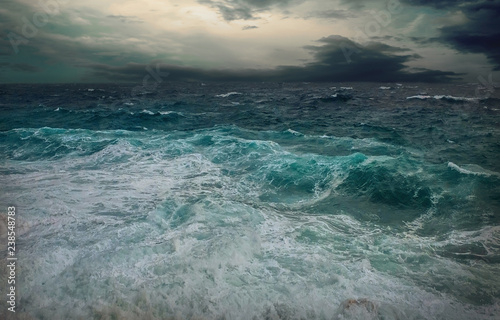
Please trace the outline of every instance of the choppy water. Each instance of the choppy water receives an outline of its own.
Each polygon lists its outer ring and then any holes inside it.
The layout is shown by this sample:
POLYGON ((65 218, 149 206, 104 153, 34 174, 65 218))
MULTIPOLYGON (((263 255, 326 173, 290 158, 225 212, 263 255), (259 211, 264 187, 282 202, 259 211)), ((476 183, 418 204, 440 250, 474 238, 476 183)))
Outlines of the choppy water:
MULTIPOLYGON (((18 222, 18 315, 36 319, 499 319, 500 309, 500 102, 499 97, 479 98, 474 86, 371 84, 191 84, 173 83, 135 98, 130 95, 132 86, 101 85, 1 86, 0 95, 1 208, 16 205, 18 222)), ((6 256, 4 228, 0 255, 6 256)))

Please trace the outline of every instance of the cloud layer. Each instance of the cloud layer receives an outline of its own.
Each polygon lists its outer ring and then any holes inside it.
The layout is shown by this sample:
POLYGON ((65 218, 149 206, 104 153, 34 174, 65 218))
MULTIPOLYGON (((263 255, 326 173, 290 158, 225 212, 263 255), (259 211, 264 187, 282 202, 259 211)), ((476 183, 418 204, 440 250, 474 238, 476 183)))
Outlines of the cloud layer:
MULTIPOLYGON (((344 37, 335 35, 318 40, 319 45, 306 47, 315 56, 315 61, 301 66, 280 66, 276 68, 263 70, 255 69, 226 70, 222 69, 203 69, 155 63, 157 73, 168 73, 168 81, 180 80, 185 81, 321 81, 329 82, 342 81, 380 81, 389 82, 394 81, 403 82, 407 81, 420 82, 446 82, 452 80, 456 73, 431 70, 421 70, 410 72, 404 63, 408 61, 419 57, 409 54, 403 55, 395 54, 410 51, 407 49, 394 47, 377 42, 373 42, 363 46, 344 37)), ((148 65, 140 64, 131 64, 124 66, 116 67, 100 64, 88 65, 93 70, 91 77, 101 77, 109 80, 118 79, 124 79, 134 82, 141 81, 149 72, 147 71, 148 65)))
POLYGON ((500 0, 431 1, 427 0, 382 0, 378 1, 358 0, 185 0, 153 1, 139 0, 132 2, 87 0, 84 4, 73 0, 43 0, 39 1, 18 0, 7 2, 0 10, 0 82, 62 82, 143 81, 146 66, 159 66, 170 73, 169 80, 230 81, 406 81, 429 82, 461 80, 474 81, 479 76, 498 78, 500 73, 500 0), (402 9, 396 13, 388 11, 394 3, 402 9))

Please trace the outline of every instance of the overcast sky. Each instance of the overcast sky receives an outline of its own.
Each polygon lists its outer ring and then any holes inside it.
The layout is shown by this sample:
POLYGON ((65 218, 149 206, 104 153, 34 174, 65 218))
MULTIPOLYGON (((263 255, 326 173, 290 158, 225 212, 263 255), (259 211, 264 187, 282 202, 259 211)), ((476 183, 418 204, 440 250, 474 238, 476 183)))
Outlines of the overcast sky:
POLYGON ((480 77, 500 82, 500 1, 404 0, 167 0, 0 0, 0 82, 139 82, 147 74, 167 80, 222 81, 327 81, 436 82, 456 80, 476 83, 480 77))

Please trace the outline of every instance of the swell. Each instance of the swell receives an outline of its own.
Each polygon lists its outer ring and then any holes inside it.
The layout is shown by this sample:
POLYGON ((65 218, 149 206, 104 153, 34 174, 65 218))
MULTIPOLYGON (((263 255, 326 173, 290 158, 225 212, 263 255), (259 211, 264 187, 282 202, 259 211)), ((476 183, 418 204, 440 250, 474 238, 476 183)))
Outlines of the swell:
POLYGON ((307 135, 292 130, 259 132, 229 126, 186 132, 140 131, 110 130, 104 131, 48 128, 32 129, 17 129, 0 133, 0 153, 3 158, 10 161, 10 167, 2 170, 4 175, 19 169, 15 163, 36 162, 64 163, 66 170, 99 169, 115 166, 139 167, 143 164, 153 165, 190 157, 199 158, 217 168, 219 176, 235 181, 234 189, 241 201, 280 208, 300 214, 326 215, 347 213, 357 219, 403 227, 405 222, 412 221, 431 212, 431 216, 419 232, 423 234, 432 234, 439 231, 452 221, 458 229, 500 223, 499 174, 474 165, 457 165, 451 162, 438 164, 428 163, 418 152, 371 139, 357 139, 307 135))

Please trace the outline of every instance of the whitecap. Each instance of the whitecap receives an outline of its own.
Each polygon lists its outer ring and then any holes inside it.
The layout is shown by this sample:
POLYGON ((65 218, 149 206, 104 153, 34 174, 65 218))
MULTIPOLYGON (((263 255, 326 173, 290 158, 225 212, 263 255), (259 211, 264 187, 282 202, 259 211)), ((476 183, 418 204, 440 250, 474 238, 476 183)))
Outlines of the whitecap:
POLYGON ((150 115, 154 115, 155 113, 149 110, 145 109, 140 112, 146 114, 150 115))
POLYGON ((303 134, 297 131, 291 129, 287 129, 286 132, 288 132, 294 135, 299 136, 303 136, 303 134))
MULTIPOLYGON (((173 114, 181 116, 184 116, 184 113, 180 112, 172 111, 159 111, 158 113, 162 115, 166 115, 173 114)), ((197 115, 199 114, 194 114, 197 115)), ((204 114, 203 112, 202 114, 204 114)))
POLYGON ((448 167, 459 172, 463 174, 480 176, 484 176, 489 177, 493 175, 496 176, 500 176, 499 174, 482 168, 481 166, 470 164, 472 165, 462 165, 462 167, 461 167, 456 164, 452 162, 448 162, 448 167))
POLYGON ((478 100, 477 98, 459 97, 457 97, 449 95, 436 95, 432 98, 439 100, 444 99, 448 100, 461 101, 473 101, 478 100))
POLYGON ((392 88, 390 87, 381 86, 380 88, 379 86, 379 89, 384 90, 389 90, 392 88))
POLYGON ((178 112, 172 111, 160 111, 159 113, 162 115, 175 114, 178 112))
POLYGON ((241 95, 241 93, 237 92, 228 92, 230 93, 216 95, 215 97, 220 97, 224 98, 228 97, 232 95, 241 95))
POLYGON ((433 96, 420 94, 420 95, 411 96, 406 98, 407 100, 416 99, 424 100, 428 99, 443 100, 464 101, 474 101, 478 100, 478 98, 458 97, 453 96, 449 95, 435 95, 433 96))
POLYGON ((415 99, 419 99, 423 100, 431 98, 431 96, 425 95, 418 95, 414 96, 406 97, 407 100, 415 99))

